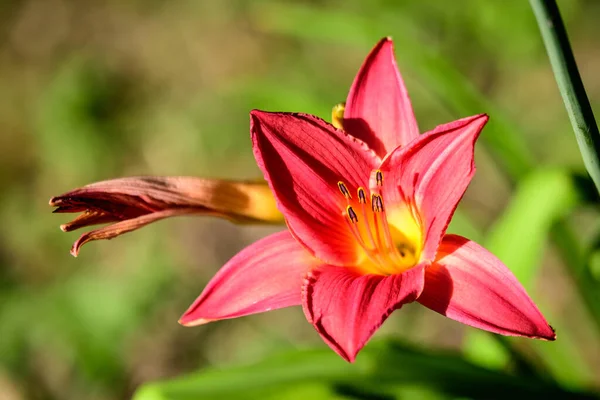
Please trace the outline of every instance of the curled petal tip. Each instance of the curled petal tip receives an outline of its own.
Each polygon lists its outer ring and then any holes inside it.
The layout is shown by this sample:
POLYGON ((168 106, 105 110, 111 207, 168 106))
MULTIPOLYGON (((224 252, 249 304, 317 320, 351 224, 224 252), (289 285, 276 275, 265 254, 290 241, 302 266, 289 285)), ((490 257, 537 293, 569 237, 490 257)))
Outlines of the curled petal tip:
POLYGON ((556 332, 556 330, 550 325, 548 325, 551 331, 552 332, 547 335, 549 336, 541 337, 540 338, 540 339, 550 341, 555 341, 557 337, 556 332))
POLYGON ((338 353, 345 361, 352 364, 355 363, 357 357, 359 353, 362 348, 359 349, 353 352, 349 352, 341 351, 338 353))
MULTIPOLYGON (((461 123, 462 122, 465 127, 469 125, 470 124, 474 124, 474 126, 476 126, 481 130, 486 125, 489 120, 489 115, 485 113, 481 113, 476 115, 458 120, 457 122, 461 123)), ((477 135, 478 137, 481 132, 480 131, 477 135)))
POLYGON ((202 325, 213 321, 214 320, 201 318, 192 320, 188 319, 186 319, 186 315, 183 315, 178 321, 179 324, 186 327, 190 327, 202 325))
POLYGON ((70 250, 70 254, 74 257, 78 257, 78 255, 82 246, 91 240, 95 240, 90 236, 97 231, 93 231, 91 232, 85 233, 80 236, 73 244, 70 250))
POLYGON ((556 340, 557 337, 555 329, 549 324, 544 327, 540 327, 539 332, 532 334, 518 334, 515 336, 523 336, 534 339, 551 342, 556 340))
POLYGON ((79 251, 79 247, 76 246, 76 244, 71 248, 70 253, 73 257, 77 258, 78 256, 79 251))
POLYGON ((393 43, 393 38, 391 36, 387 36, 383 38, 382 41, 386 42, 393 43))
MULTIPOLYGON (((70 204, 70 198, 65 194, 61 194, 63 195, 55 196, 51 197, 48 202, 49 206, 62 208, 62 206, 66 206, 67 207, 72 206, 72 204, 70 204)), ((62 211, 57 211, 60 212, 62 211)))
POLYGON ((250 112, 251 120, 254 118, 259 118, 264 115, 269 113, 268 111, 264 111, 259 109, 252 109, 250 112))
POLYGON ((59 227, 62 232, 66 232, 70 231, 68 229, 68 224, 61 224, 59 227))
POLYGON ((483 119, 485 123, 486 122, 489 120, 489 115, 486 113, 482 113, 475 116, 475 118, 479 119, 483 119))

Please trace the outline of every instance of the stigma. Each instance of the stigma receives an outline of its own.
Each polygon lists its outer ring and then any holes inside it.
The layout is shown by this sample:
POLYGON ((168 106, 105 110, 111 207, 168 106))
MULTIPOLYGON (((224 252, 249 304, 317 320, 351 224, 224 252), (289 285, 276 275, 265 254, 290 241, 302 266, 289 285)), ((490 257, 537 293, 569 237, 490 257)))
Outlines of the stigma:
POLYGON ((417 250, 420 246, 416 243, 412 243, 404 234, 388 223, 388 216, 385 203, 380 188, 383 184, 384 175, 380 170, 376 170, 374 174, 375 180, 375 187, 368 197, 364 188, 359 186, 356 190, 356 197, 354 198, 351 191, 345 183, 341 181, 337 183, 338 189, 346 201, 346 206, 342 213, 347 226, 357 243, 366 256, 359 268, 371 273, 386 275, 398 274, 411 268, 417 264, 418 258, 417 250))

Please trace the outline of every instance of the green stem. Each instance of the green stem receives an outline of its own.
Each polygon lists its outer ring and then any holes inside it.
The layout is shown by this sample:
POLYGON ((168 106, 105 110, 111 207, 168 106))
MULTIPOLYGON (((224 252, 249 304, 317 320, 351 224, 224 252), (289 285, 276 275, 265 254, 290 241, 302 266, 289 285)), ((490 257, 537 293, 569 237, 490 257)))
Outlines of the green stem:
POLYGON ((557 222, 551 232, 551 236, 560 252, 563 258, 564 262, 572 267, 567 269, 571 277, 577 286, 579 295, 589 310, 597 332, 600 331, 600 293, 599 286, 588 265, 588 261, 589 257, 588 250, 584 249, 577 237, 573 229, 565 220, 557 222))
POLYGON ((555 0, 529 0, 535 15, 547 50, 554 74, 572 125, 587 170, 594 182, 598 191, 600 192, 600 136, 590 103, 586 94, 559 10, 555 0))

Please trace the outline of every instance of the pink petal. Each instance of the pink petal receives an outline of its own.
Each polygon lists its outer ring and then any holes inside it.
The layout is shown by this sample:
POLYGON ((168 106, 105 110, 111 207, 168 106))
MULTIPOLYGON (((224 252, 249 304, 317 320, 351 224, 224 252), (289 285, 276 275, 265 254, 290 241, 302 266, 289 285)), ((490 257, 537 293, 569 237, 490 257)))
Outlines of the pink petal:
POLYGON ((375 47, 367 57, 354 80, 347 98, 344 119, 344 128, 351 134, 364 141, 382 157, 393 150, 398 146, 407 144, 419 136, 419 131, 409 97, 395 60, 392 39, 384 38, 375 47))
POLYGON ((465 324, 499 334, 553 340, 557 337, 525 290, 512 273, 503 263, 487 250, 474 242, 456 235, 446 235, 442 242, 436 262, 425 270, 425 288, 418 301, 427 307, 443 315, 465 324))
POLYGON ((362 275, 347 267, 324 266, 310 272, 303 289, 303 308, 308 321, 312 323, 323 339, 332 349, 349 362, 353 362, 357 354, 376 331, 393 311, 400 308, 404 304, 416 300, 424 287, 424 266, 418 266, 401 274, 387 276, 377 275, 362 275))
POLYGON ((346 265, 355 263, 359 255, 357 246, 343 218, 346 202, 337 185, 338 181, 343 181, 351 193, 355 194, 359 186, 367 187, 371 168, 379 164, 379 159, 365 144, 337 129, 319 118, 307 114, 272 113, 255 110, 251 112, 251 130, 255 157, 276 198, 280 210, 283 214, 293 235, 317 257, 327 263, 337 265, 346 265))
POLYGON ((187 326, 198 325, 216 320, 243 316, 300 304, 302 282, 313 259, 307 251, 292 237, 287 230, 266 237, 244 249, 223 266, 181 318, 179 322, 187 326))
POLYGON ((482 114, 438 126, 433 130, 422 135, 406 147, 398 148, 385 159, 380 168, 384 175, 383 195, 388 207, 407 203, 415 206, 424 234, 424 244, 421 259, 425 261, 433 261, 438 247, 458 203, 462 197, 475 171, 474 160, 474 146, 476 140, 488 119, 487 115, 482 114))

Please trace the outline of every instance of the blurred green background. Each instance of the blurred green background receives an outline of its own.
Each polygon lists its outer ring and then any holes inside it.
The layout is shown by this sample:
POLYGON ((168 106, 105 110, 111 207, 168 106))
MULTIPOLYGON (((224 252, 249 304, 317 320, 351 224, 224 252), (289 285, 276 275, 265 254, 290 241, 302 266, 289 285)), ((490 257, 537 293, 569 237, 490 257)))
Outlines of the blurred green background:
MULTIPOLYGON (((138 395, 140 399, 183 398, 413 398, 498 397, 497 387, 526 389, 545 386, 585 392, 600 388, 600 262, 597 200, 590 195, 582 161, 528 2, 472 0, 446 1, 341 0, 281 1, 191 1, 131 0, 127 1, 3 0, 0 4, 0 370, 0 399, 128 399, 143 384, 201 371, 175 384, 148 384, 138 395), (393 315, 351 367, 325 346, 298 307, 192 328, 181 327, 176 321, 219 267, 247 244, 282 227, 241 227, 213 218, 183 218, 163 221, 117 239, 86 245, 78 259, 69 256, 69 247, 81 232, 62 234, 57 227, 72 216, 51 214, 47 199, 93 181, 131 175, 191 175, 220 178, 255 178, 260 176, 251 153, 247 113, 254 108, 312 113, 329 120, 332 105, 344 100, 353 78, 370 48, 384 35, 394 37, 397 57, 422 131, 457 118, 483 112, 492 116, 477 147, 477 172, 451 229, 488 245, 517 275, 559 334, 555 344, 494 338, 411 304, 393 315), (343 380, 358 373, 365 382, 343 380)), ((600 111, 600 2, 596 0, 558 1, 593 108, 600 111)))

